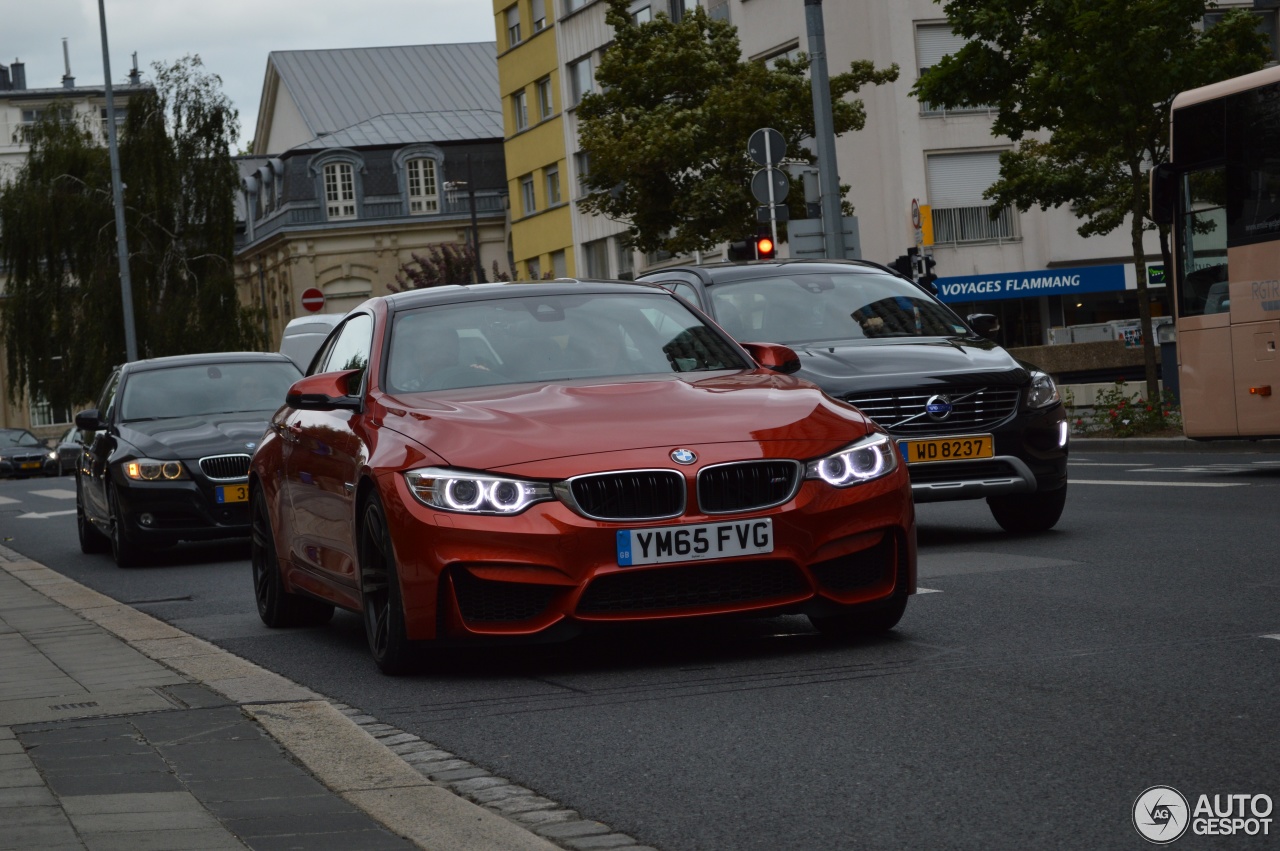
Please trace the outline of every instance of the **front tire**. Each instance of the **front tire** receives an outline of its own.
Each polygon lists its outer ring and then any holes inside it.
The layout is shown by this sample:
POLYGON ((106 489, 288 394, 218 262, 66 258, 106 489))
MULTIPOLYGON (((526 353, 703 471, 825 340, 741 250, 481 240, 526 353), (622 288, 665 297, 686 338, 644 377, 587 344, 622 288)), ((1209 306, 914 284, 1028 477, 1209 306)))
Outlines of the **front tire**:
POLYGON ((1065 484, 1059 489, 1048 491, 1038 491, 1034 493, 989 497, 987 502, 995 520, 1005 530, 1013 534, 1033 534, 1048 531, 1056 525, 1065 507, 1067 488, 1065 484))
POLYGON ((77 478, 76 501, 76 517, 78 538, 81 551, 86 554, 96 554, 108 552, 111 547, 109 538, 95 527, 85 513, 80 483, 77 478))
POLYGON ((837 639, 853 639, 877 636, 892 630, 904 614, 908 598, 906 594, 900 594, 896 592, 887 600, 859 605, 839 614, 822 617, 809 616, 810 623, 824 636, 837 639))
POLYGON ((110 546, 113 557, 118 567, 125 568, 137 566, 142 561, 143 551, 133 540, 129 538, 115 489, 110 487, 108 494, 110 517, 110 546))
POLYGON ((255 489, 251 509, 251 561, 255 595, 259 615, 264 624, 271 628, 282 628, 298 626, 322 626, 331 619, 334 611, 333 605, 285 591, 265 497, 260 489, 255 489))
POLYGON ((377 494, 368 497, 363 510, 358 549, 364 622, 369 647, 375 663, 383 674, 395 676, 407 673, 414 665, 413 645, 406 637, 405 617, 394 552, 384 509, 377 494))

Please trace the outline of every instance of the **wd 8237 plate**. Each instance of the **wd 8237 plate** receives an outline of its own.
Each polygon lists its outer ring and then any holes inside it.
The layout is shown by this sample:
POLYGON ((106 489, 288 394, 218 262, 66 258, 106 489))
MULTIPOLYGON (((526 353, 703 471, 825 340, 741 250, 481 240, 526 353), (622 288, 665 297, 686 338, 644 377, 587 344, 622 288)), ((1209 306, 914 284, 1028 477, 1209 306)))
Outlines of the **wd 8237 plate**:
POLYGON ((898 440, 898 447, 905 460, 910 464, 990 458, 994 456, 994 443, 993 436, 988 434, 954 437, 944 437, 924 439, 898 440))

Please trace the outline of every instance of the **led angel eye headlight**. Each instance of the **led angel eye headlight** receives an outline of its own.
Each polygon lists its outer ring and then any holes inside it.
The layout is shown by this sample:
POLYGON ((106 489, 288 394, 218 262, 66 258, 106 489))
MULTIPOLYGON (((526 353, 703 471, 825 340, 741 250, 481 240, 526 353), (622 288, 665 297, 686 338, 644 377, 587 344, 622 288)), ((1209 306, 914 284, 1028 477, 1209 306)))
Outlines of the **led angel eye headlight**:
POLYGON ((819 479, 834 487, 841 488, 879 478, 897 469, 897 452, 889 438, 882 434, 873 434, 834 454, 809 462, 806 466, 806 479, 819 479))
POLYGON ((520 513, 532 504, 552 498, 550 484, 436 468, 426 468, 405 472, 405 478, 415 498, 429 507, 462 513, 512 515, 520 513))

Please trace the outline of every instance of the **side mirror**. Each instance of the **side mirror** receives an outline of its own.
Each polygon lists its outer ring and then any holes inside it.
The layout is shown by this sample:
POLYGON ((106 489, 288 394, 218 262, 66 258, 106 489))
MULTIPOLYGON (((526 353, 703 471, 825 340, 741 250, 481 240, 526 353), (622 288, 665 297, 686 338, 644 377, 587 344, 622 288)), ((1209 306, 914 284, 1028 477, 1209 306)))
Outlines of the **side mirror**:
POLYGON ((97 409, 87 409, 76 414, 74 420, 76 427, 82 431, 87 432, 97 431, 100 427, 99 413, 97 409))
POLYGON ((322 373, 305 377, 294 383, 288 390, 285 401, 289 407, 305 410, 358 410, 362 407, 360 397, 349 394, 349 382, 353 376, 358 378, 363 370, 350 370, 342 372, 322 373))
POLYGON ((784 374, 793 374, 801 368, 801 363, 797 354, 787 346, 767 343, 743 343, 742 345, 760 366, 784 374))
POLYGON ((985 337, 990 338, 1000 330, 999 318, 991 314, 970 314, 966 318, 969 325, 979 335, 985 337))
POLYGON ((1176 174, 1172 165, 1168 163, 1161 163, 1149 171, 1150 201, 1150 216, 1159 225, 1170 225, 1174 223, 1177 192, 1177 183, 1176 174))

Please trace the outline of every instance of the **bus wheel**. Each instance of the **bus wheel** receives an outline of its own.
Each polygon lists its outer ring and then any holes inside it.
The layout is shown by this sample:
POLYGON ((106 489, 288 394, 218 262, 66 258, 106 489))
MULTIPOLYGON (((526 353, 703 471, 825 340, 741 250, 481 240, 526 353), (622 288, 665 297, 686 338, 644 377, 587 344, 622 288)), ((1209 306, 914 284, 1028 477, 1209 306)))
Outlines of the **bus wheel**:
POLYGON ((1038 492, 1030 494, 1017 494, 989 497, 987 501, 994 518, 1003 529, 1014 534, 1028 534, 1044 532, 1054 527, 1060 518, 1064 508, 1067 494, 1066 485, 1055 490, 1038 492))

